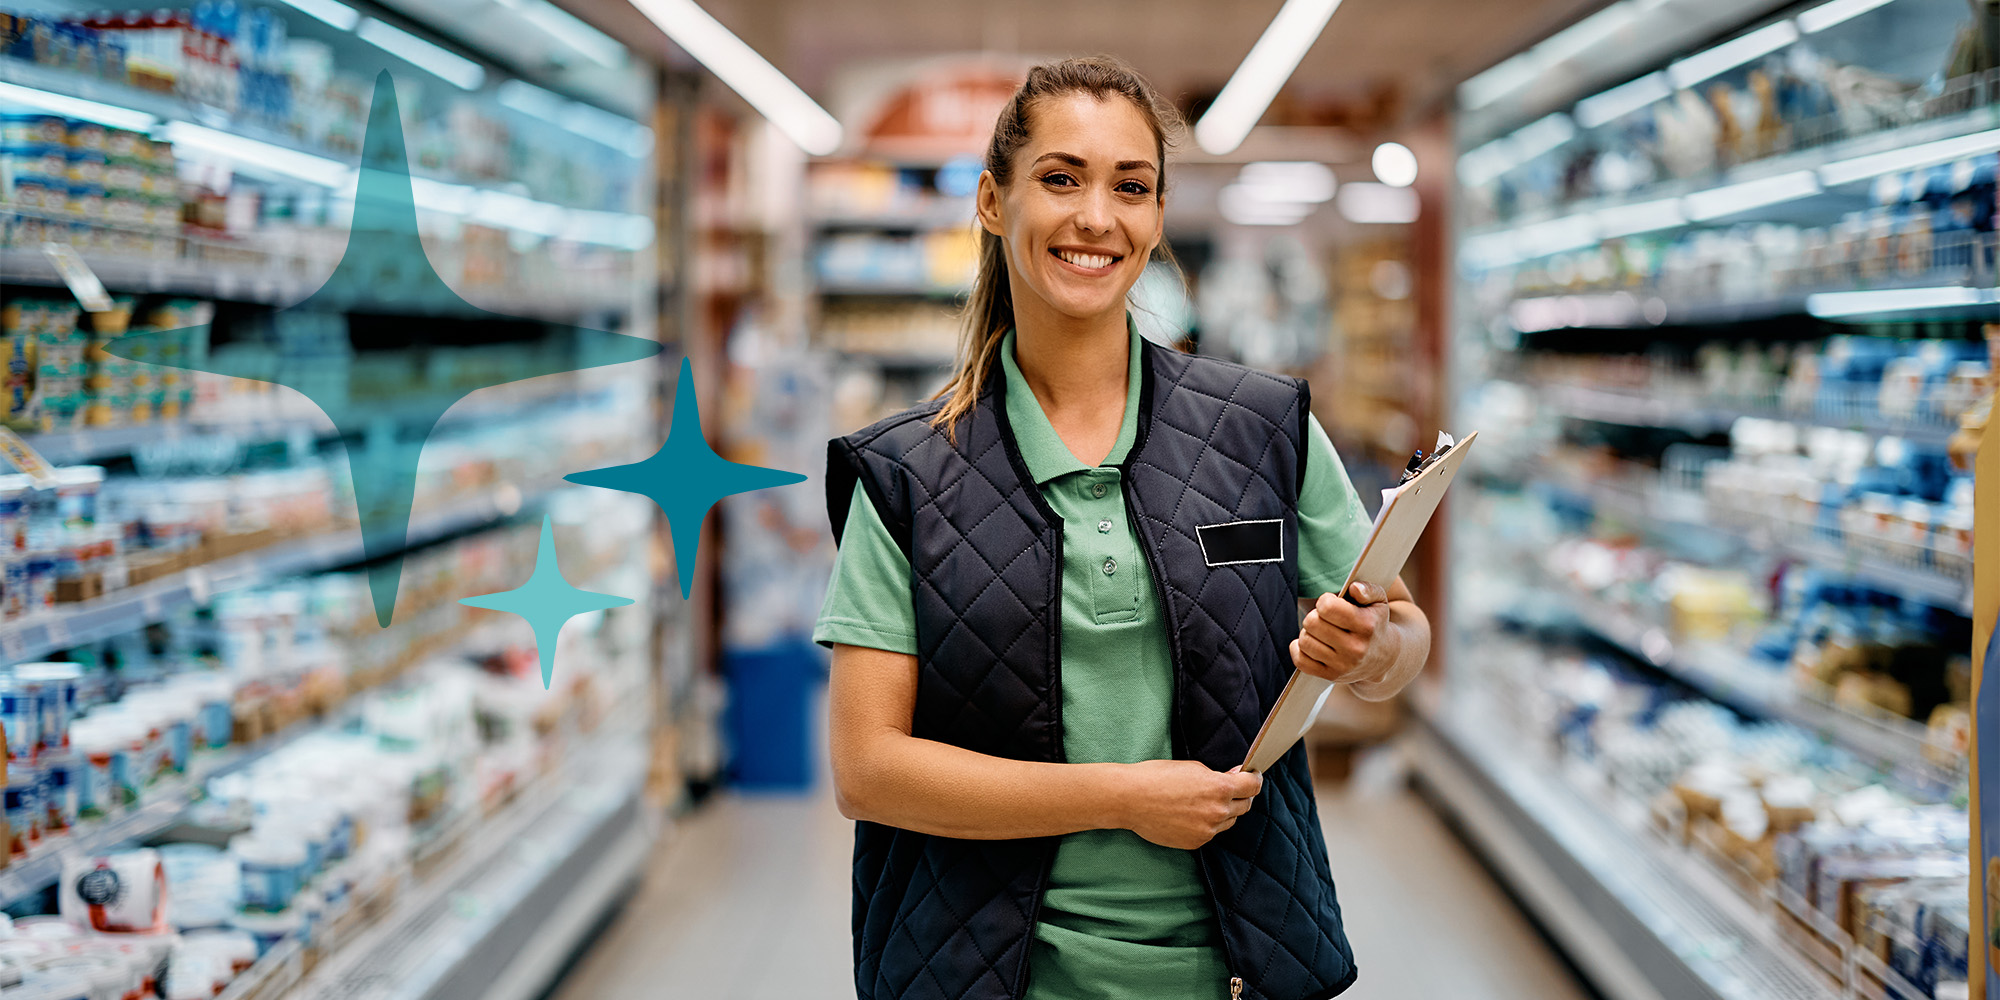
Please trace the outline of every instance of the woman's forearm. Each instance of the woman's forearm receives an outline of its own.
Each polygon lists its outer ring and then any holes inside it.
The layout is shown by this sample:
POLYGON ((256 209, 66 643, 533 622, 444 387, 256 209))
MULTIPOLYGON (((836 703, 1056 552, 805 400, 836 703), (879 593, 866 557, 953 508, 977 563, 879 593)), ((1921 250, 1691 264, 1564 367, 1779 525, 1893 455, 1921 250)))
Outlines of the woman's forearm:
POLYGON ((1123 827, 1121 806, 1124 783, 1118 779, 1122 765, 1029 762, 995 757, 892 730, 838 740, 833 748, 836 792, 843 815, 929 834, 965 839, 1010 839, 1061 835, 1085 830, 1123 827))
POLYGON ((1356 696, 1367 701, 1385 701, 1395 696, 1417 677, 1428 659, 1431 637, 1430 625, 1424 612, 1411 601, 1400 600, 1390 602, 1389 632, 1397 646, 1391 666, 1376 680, 1354 682, 1349 686, 1356 696))

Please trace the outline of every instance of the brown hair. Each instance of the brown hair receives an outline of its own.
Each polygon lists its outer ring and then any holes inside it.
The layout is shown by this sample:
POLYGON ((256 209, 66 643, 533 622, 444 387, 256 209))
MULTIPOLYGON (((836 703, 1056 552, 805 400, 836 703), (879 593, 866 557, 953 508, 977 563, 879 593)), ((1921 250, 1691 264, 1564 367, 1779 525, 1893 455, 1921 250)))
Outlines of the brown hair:
MULTIPOLYGON (((1086 93, 1102 99, 1115 95, 1131 102, 1139 111, 1155 136, 1160 169, 1156 197, 1164 198, 1166 187, 1166 152, 1185 128, 1180 115, 1137 71, 1113 56, 1094 56, 1067 59, 1034 67, 1000 112, 983 164, 1003 188, 1012 181, 1013 158, 1029 140, 1031 111, 1043 99, 1071 93, 1086 93)), ((971 410, 994 365, 1004 333, 1015 324, 1003 239, 981 228, 977 276, 965 309, 953 376, 936 396, 947 400, 930 422, 955 440, 955 423, 971 410)), ((1164 241, 1153 250, 1153 258, 1169 258, 1164 241)))

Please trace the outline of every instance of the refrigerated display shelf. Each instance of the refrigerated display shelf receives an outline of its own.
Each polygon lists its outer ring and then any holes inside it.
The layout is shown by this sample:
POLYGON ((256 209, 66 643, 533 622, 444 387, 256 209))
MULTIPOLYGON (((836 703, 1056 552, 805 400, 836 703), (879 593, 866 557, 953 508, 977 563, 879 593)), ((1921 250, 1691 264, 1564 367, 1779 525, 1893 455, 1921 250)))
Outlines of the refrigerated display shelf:
MULTIPOLYGON (((0 658, 12 663, 27 661, 79 644, 100 641, 160 620, 162 616, 184 607, 206 603, 211 595, 307 572, 357 563, 365 556, 359 529, 348 527, 203 564, 146 583, 114 591, 102 597, 63 606, 0 626, 0 658)), ((501 487, 410 522, 406 547, 414 548, 503 520, 538 506, 547 494, 524 496, 514 487, 501 487)))
MULTIPOLYGON (((333 269, 335 260, 311 260, 234 244, 225 251, 235 260, 262 260, 261 266, 221 264, 168 256, 131 256, 90 251, 79 254, 112 293, 185 295, 283 307, 298 304, 318 289, 333 269)), ((517 288, 504 291, 476 287, 465 290, 465 300, 482 309, 501 314, 562 321, 593 313, 624 313, 633 303, 603 290, 579 295, 580 282, 559 288, 546 288, 527 295, 517 288)), ((52 261, 39 249, 0 249, 0 275, 9 284, 63 287, 63 280, 52 261)), ((463 310, 458 304, 444 301, 436 311, 447 316, 463 310)), ((0 209, 0 225, 12 216, 49 214, 0 209)), ((163 239, 194 241, 199 238, 170 234, 163 239)), ((221 250, 222 241, 200 240, 221 250)))
POLYGON ((529 1000, 541 994, 596 920, 636 882, 657 825, 641 799, 646 761, 644 736, 634 719, 606 720, 590 743, 495 814, 476 818, 447 858, 381 918, 358 932, 348 944, 321 956, 314 971, 291 983, 271 983, 265 988, 294 989, 299 1000, 529 1000))
MULTIPOLYGON (((2000 136, 1987 135, 2000 126, 2000 78, 2000 71, 1989 71, 1955 80, 1952 99, 1944 105, 1970 109, 1760 159, 1708 177, 1681 179, 1648 186, 1614 197, 1592 199, 1521 214, 1504 223, 1472 229, 1465 234, 1467 252, 1480 257, 1482 245, 1471 241, 1510 240, 1532 244, 1568 234, 1565 247, 1519 246, 1517 250, 1542 250, 1517 257, 1523 260, 1597 243, 1603 230, 1600 215, 1692 196, 1802 171, 1814 172, 1816 182, 1827 190, 1858 185, 1883 173, 1901 172, 1991 151, 2000 144, 2000 136), (1939 145, 1936 160, 1924 161, 1897 152, 1932 143, 1951 144, 1951 150, 1939 145), (1908 164, 1876 170, 1866 158, 1884 154, 1908 164)), ((1734 214, 1696 221, 1681 215, 1678 222, 1639 229, 1636 233, 1669 231, 1690 226, 1725 225, 1773 207, 1769 202, 1734 214)), ((1774 203, 1777 209, 1795 203, 1795 199, 1774 203)), ((1663 220, 1677 215, 1661 210, 1663 220)))
POLYGON ((1876 764, 1901 786, 1919 794, 1936 798, 1947 797, 1964 783, 1967 773, 1964 758, 1940 763, 1921 723, 1883 713, 1865 714, 1833 703, 1829 696, 1803 691, 1783 666, 1753 661, 1748 655, 1718 643, 1678 641, 1663 628, 1561 581, 1549 579, 1549 589, 1579 627, 1630 656, 1657 669, 1717 701, 1754 716, 1786 721, 1876 764))
POLYGON ((1834 415, 1792 413, 1778 406, 1676 397, 1653 392, 1515 378, 1507 380, 1532 393, 1542 406, 1565 417, 1624 426, 1678 429, 1700 436, 1725 433, 1739 420, 1746 417, 1852 430, 1879 436, 1895 436, 1926 446, 1943 446, 1956 430, 1956 422, 1907 420, 1886 417, 1871 405, 1841 406, 1834 415))
POLYGON ((1585 798, 1545 764, 1523 753, 1519 736, 1498 734, 1468 711, 1426 705, 1410 740, 1415 777, 1608 1000, 1828 1000, 1845 994, 1837 984, 1785 943, 1767 916, 1715 870, 1618 821, 1599 803, 1585 798))
POLYGON ((148 789, 141 804, 101 823, 87 824, 68 834, 49 838, 0 871, 0 906, 8 906, 56 883, 64 866, 69 860, 101 854, 150 837, 169 827, 184 812, 209 779, 233 772, 319 728, 317 723, 298 725, 252 744, 236 745, 196 755, 186 775, 171 778, 148 789))
MULTIPOLYGON (((1677 494, 1670 497, 1655 489, 1632 489, 1601 482, 1544 477, 1529 480, 1545 488, 1565 492, 1586 500, 1593 508, 1613 510, 1629 521, 1658 523, 1679 530, 1693 530, 1723 535, 1758 551, 1782 556, 1879 589, 1970 615, 1973 600, 1969 559, 1959 573, 1920 562, 1914 554, 1908 564, 1856 551, 1850 546, 1816 535, 1817 527, 1777 521, 1769 512, 1726 510, 1737 523, 1725 523, 1708 516, 1715 511, 1699 494, 1677 494)), ((1904 546, 1928 559, 1939 555, 1935 549, 1904 546)))

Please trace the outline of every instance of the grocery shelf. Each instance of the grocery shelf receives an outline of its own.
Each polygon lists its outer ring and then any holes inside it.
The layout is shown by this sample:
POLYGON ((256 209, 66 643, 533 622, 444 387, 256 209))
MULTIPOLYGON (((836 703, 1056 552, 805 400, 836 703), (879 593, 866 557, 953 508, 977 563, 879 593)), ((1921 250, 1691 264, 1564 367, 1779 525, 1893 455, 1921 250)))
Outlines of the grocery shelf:
POLYGON ((823 230, 860 230, 921 231, 973 226, 974 222, 974 203, 970 197, 949 202, 943 202, 906 209, 895 209, 870 213, 829 212, 815 215, 811 221, 816 228, 823 230))
MULTIPOLYGON (((337 262, 311 259, 175 233, 161 236, 196 248, 209 247, 225 252, 231 260, 259 262, 228 264, 170 256, 132 256, 86 251, 79 254, 111 293, 186 295, 283 307, 298 304, 319 288, 337 262)), ((464 292, 465 301, 490 312, 549 320, 573 319, 584 314, 626 312, 632 303, 612 295, 580 293, 581 283, 570 283, 561 288, 540 289, 529 295, 523 289, 469 289, 464 292)), ((63 280, 52 261, 40 249, 0 249, 0 275, 8 283, 63 287, 63 280)), ((0 225, 15 217, 55 218, 53 213, 0 209, 0 225)))
POLYGON ((531 1000, 541 994, 599 916, 637 880, 656 827, 641 799, 646 758, 642 730, 631 719, 603 721, 599 734, 577 748, 555 772, 540 778, 500 811, 471 821, 444 865, 399 899, 393 909, 317 964, 291 994, 304 1000, 531 1000))
POLYGON ((1532 393, 1540 405, 1560 415, 1577 419, 1628 426, 1680 429, 1701 436, 1727 432, 1738 419, 1747 417, 1853 430, 1874 435, 1900 437, 1920 445, 1943 446, 1957 430, 1954 423, 1946 421, 1928 422, 1887 418, 1871 406, 1844 407, 1836 417, 1788 412, 1778 406, 1665 396, 1655 392, 1569 384, 1517 378, 1507 380, 1532 393))
MULTIPOLYGON (((1816 534, 1809 528, 1779 532, 1756 524, 1752 517, 1740 517, 1746 524, 1723 523, 1709 516, 1711 505, 1696 493, 1665 497, 1656 489, 1636 489, 1594 481, 1575 481, 1566 477, 1541 477, 1533 482, 1587 499, 1594 508, 1613 510, 1634 521, 1657 523, 1726 536, 1759 551, 1781 555, 1840 576, 1970 615, 1973 597, 1968 563, 1966 575, 1958 576, 1921 565, 1907 565, 1861 553, 1816 534)), ((1732 515, 1757 513, 1729 511, 1732 515)))
POLYGON ((1841 995, 1839 988, 1781 940, 1768 917, 1712 869, 1615 819, 1604 805, 1586 799, 1547 764, 1524 752, 1519 736, 1499 733, 1475 711, 1428 705, 1419 711, 1408 745, 1416 779, 1608 1000, 1824 1000, 1841 995))
POLYGON ((1782 665, 1755 662, 1746 654, 1717 643, 1677 642, 1665 629, 1560 581, 1553 592, 1583 629, 1643 663, 1647 663, 1713 699, 1755 716, 1784 720, 1875 763, 1907 789, 1945 798, 1965 780, 1965 761, 1944 765, 1933 760, 1923 725, 1885 713, 1867 715, 1833 704, 1828 698, 1804 693, 1782 665))
MULTIPOLYGON (((100 641, 156 621, 176 609, 205 603, 212 594, 304 573, 358 562, 365 556, 359 529, 347 527, 200 565, 140 585, 123 588, 91 600, 68 604, 0 626, 0 655, 7 662, 24 662, 82 643, 100 641)), ((513 487, 501 487, 410 521, 406 545, 416 547, 504 519, 540 502, 542 495, 523 496, 513 487)))
MULTIPOLYGON (((1507 246, 1516 259, 1529 259, 1598 242, 1602 230, 1599 213, 1613 214, 1635 206, 1644 206, 1802 171, 1815 171, 1829 191, 1859 185, 1873 174, 1849 178, 1846 171, 1826 175, 1819 167, 1895 150, 1971 136, 2000 127, 2000 108, 1975 96, 2000 84, 2000 74, 1988 73, 1963 81, 1972 109, 1760 159, 1708 177, 1680 179, 1649 186, 1614 197, 1587 199, 1566 205, 1522 213, 1507 222, 1468 230, 1461 245, 1474 261, 1507 246)), ((1653 233, 1709 224, 1722 225, 1758 215, 1755 210, 1703 221, 1683 219, 1675 224, 1641 230, 1653 233)), ((1796 206, 1795 200, 1762 207, 1766 212, 1796 206)))

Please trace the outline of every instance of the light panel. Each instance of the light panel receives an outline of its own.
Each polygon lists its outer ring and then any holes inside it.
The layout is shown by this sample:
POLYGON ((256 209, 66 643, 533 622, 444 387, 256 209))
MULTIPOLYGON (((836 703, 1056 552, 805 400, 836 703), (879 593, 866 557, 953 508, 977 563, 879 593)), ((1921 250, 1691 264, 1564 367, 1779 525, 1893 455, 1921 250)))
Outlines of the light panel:
POLYGON ((1227 155, 1239 146, 1328 23, 1341 0, 1287 0, 1193 130, 1198 144, 1211 155, 1227 155))
POLYGON ((746 100, 803 150, 812 155, 826 155, 838 148, 843 135, 840 123, 809 97, 799 87, 692 0, 633 0, 635 7, 679 45, 746 100))

